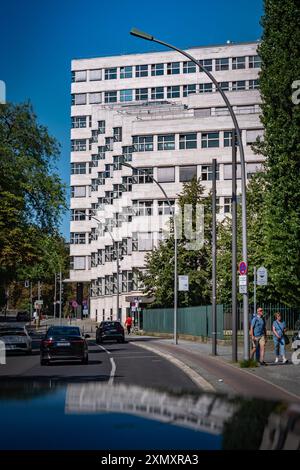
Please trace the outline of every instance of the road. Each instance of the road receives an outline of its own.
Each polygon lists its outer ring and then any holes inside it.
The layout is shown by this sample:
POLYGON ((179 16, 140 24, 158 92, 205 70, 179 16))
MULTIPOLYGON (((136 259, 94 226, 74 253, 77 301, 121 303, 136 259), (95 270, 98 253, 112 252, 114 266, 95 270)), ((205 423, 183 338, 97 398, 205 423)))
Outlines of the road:
POLYGON ((33 352, 31 356, 26 356, 21 353, 7 356, 5 365, 0 365, 0 382, 6 379, 47 379, 71 382, 102 381, 117 384, 135 385, 150 388, 156 388, 174 391, 195 391, 199 389, 185 373, 165 359, 153 352, 135 346, 133 338, 123 344, 110 342, 103 345, 97 345, 93 339, 89 340, 89 365, 83 365, 78 362, 56 362, 46 366, 40 366, 39 348, 40 337, 33 335, 33 352))

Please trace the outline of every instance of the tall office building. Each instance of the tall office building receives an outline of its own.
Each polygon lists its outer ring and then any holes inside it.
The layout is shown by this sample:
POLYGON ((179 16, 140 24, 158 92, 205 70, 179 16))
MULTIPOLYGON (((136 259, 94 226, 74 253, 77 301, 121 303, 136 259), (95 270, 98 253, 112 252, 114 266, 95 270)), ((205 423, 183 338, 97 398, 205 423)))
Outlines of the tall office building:
MULTIPOLYGON (((90 283, 90 315, 95 319, 117 318, 117 269, 116 252, 121 253, 119 276, 119 312, 124 320, 132 301, 139 299, 141 306, 145 301, 136 272, 144 268, 144 256, 160 238, 162 225, 170 218, 170 209, 164 196, 152 180, 152 176, 160 182, 173 205, 184 183, 197 175, 208 192, 211 188, 212 159, 217 158, 217 189, 219 218, 231 212, 231 139, 232 121, 220 95, 204 73, 178 53, 167 51, 76 60, 72 60, 71 153, 71 207, 70 250, 71 260, 70 281, 90 283), (120 165, 124 160, 145 171, 141 173, 120 165)), ((245 151, 247 178, 261 167, 263 157, 253 153, 251 145, 263 131, 259 118, 260 102, 258 79, 260 60, 257 54, 257 43, 230 44, 194 48, 188 51, 213 73, 233 105, 241 129, 245 151)), ((240 165, 237 166, 238 191, 240 191, 240 165)))

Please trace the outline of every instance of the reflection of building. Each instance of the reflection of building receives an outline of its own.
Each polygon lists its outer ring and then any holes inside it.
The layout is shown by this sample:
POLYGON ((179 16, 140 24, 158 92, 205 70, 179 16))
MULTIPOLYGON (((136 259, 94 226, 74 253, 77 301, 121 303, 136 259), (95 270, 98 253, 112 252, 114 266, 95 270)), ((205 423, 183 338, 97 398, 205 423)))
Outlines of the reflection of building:
POLYGON ((138 416, 194 429, 195 430, 218 434, 222 433, 224 422, 231 417, 235 409, 234 405, 223 399, 212 395, 204 394, 196 397, 187 395, 177 396, 173 396, 166 393, 141 388, 135 386, 115 385, 111 385, 96 383, 89 383, 87 384, 69 384, 67 389, 65 409, 67 413, 97 413, 101 412, 122 413, 132 414, 138 416))
MULTIPOLYGON (((173 204, 185 183, 197 175, 207 191, 211 188, 212 158, 218 158, 217 185, 219 218, 231 212, 231 139, 232 121, 221 97, 206 75, 176 52, 161 52, 77 60, 72 61, 71 198, 71 262, 70 281, 91 283, 90 317, 101 320, 111 316, 116 319, 117 276, 116 247, 121 253, 119 284, 121 289, 120 304, 122 319, 128 313, 131 299, 138 297, 144 304, 136 269, 143 269, 145 253, 151 251, 161 236, 161 228, 170 217, 170 209, 164 197, 152 181, 152 175, 161 183, 173 204), (114 245, 109 235, 88 215, 104 219, 115 240, 114 245), (132 174, 131 169, 121 166, 121 161, 129 161, 135 166, 146 170, 147 174, 132 174)), ((256 43, 245 43, 193 48, 189 53, 203 61, 203 65, 214 74, 233 105, 242 131, 248 178, 260 168, 263 158, 252 151, 251 145, 262 132, 260 120, 260 98, 257 79, 260 65, 256 43)), ((239 163, 236 171, 239 179, 241 174, 239 163)))
POLYGON ((260 448, 262 450, 300 450, 300 406, 295 404, 294 405, 290 405, 286 411, 281 413, 272 413, 269 418, 267 426, 265 428, 262 441, 260 448))

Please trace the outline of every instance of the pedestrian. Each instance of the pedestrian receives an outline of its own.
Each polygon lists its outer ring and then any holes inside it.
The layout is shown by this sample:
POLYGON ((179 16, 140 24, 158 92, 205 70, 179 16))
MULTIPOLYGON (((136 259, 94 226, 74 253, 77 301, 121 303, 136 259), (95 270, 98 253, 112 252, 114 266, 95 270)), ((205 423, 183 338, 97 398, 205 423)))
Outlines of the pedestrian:
POLYGON ((257 311, 257 315, 253 318, 251 323, 250 334, 252 342, 252 348, 250 358, 253 359, 259 345, 260 348, 260 357, 259 361, 260 365, 267 365, 264 360, 265 348, 267 334, 266 333, 266 326, 265 321, 263 317, 263 310, 260 306, 257 311))
MULTIPOLYGON (((259 343, 256 348, 256 352, 255 357, 256 357, 256 361, 259 362, 260 356, 260 348, 259 343)), ((252 322, 253 319, 256 318, 257 318, 257 311, 252 313, 254 314, 253 315, 251 321, 252 322)), ((251 323, 249 324, 251 325, 251 323)))
POLYGON ((36 324, 38 315, 37 311, 35 310, 33 313, 33 320, 34 324, 36 324))
POLYGON ((275 319, 272 326, 274 346, 275 352, 275 363, 279 362, 280 355, 282 358, 282 363, 284 363, 288 362, 285 355, 285 340, 284 335, 286 331, 286 324, 282 319, 280 312, 276 312, 278 313, 275 313, 275 319))
POLYGON ((131 332, 132 323, 132 319, 129 315, 126 319, 125 324, 126 328, 127 326, 127 332, 129 336, 131 332))

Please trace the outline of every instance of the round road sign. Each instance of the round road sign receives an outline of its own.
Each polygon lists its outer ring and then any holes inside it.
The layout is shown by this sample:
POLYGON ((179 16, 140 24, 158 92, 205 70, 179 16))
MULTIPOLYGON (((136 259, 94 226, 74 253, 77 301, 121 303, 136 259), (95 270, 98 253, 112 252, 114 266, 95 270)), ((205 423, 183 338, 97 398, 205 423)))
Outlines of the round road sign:
POLYGON ((247 268, 248 270, 247 264, 248 263, 246 263, 243 261, 239 263, 239 273, 240 275, 244 275, 247 274, 247 268))

